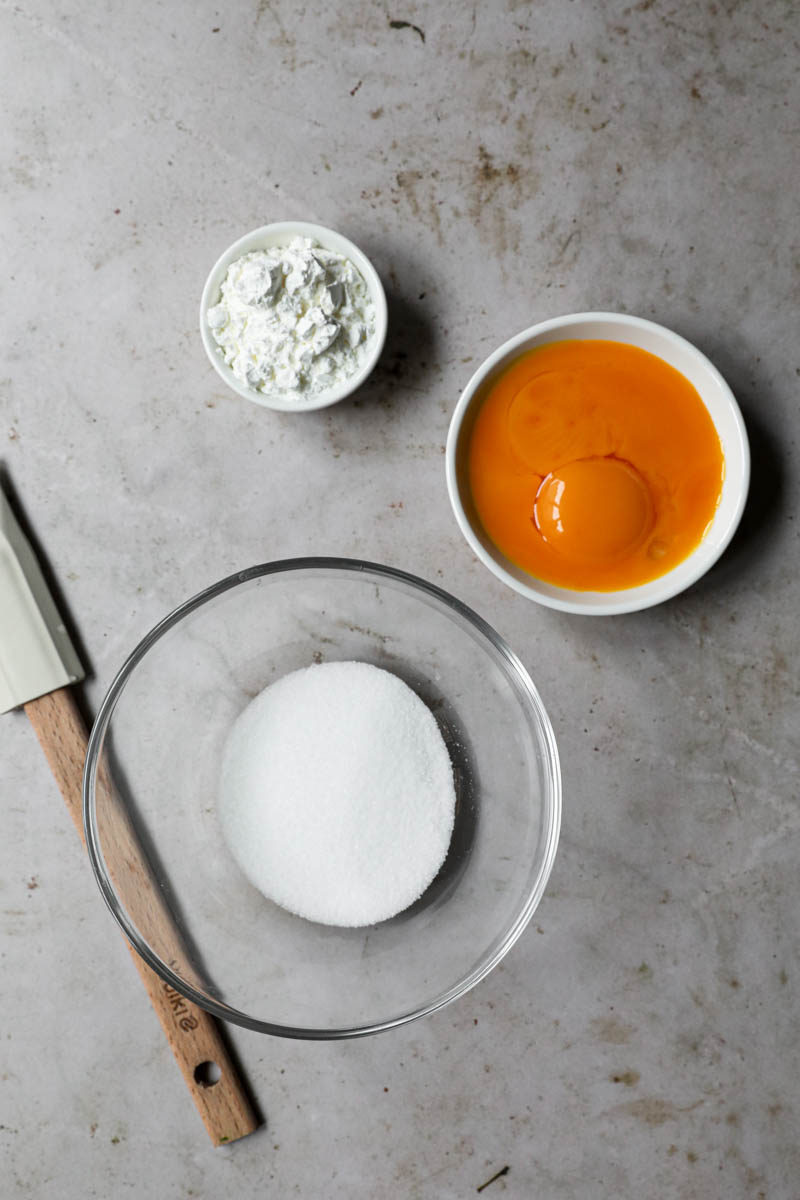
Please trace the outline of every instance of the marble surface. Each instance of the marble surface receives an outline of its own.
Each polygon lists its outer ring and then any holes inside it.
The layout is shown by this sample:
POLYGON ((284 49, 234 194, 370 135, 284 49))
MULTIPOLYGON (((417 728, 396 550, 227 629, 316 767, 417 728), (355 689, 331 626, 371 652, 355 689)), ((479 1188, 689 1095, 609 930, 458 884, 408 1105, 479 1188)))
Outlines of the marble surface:
POLYGON ((69 1200, 90 1196, 463 1197, 479 1194, 525 1198, 740 1197, 789 1200, 800 1192, 798 684, 797 359, 797 15, 782 1, 730 2, 407 4, 265 1, 233 5, 11 0, 0 5, 3 195, 0 461, 60 584, 91 672, 83 693, 94 710, 125 653, 166 610, 214 579, 258 561, 313 552, 367 557, 438 581, 485 616, 514 645, 536 680, 555 725, 564 768, 564 832, 551 884, 528 932, 484 984, 434 1017, 380 1037, 346 1044, 292 1043, 231 1030, 267 1124, 247 1141, 212 1151, 23 716, 12 713, 0 725, 0 950, 3 1023, 0 1057, 0 1160, 4 1195, 69 1200), (473 366, 508 334, 555 313, 613 308, 654 318, 688 336, 720 366, 741 401, 755 452, 752 498, 739 537, 716 569, 682 598, 637 616, 595 621, 546 612, 503 588, 471 556, 448 509, 442 455, 449 415, 473 366), (206 361, 196 327, 199 294, 211 262, 241 232, 282 217, 321 221, 356 239, 373 259, 389 291, 391 333, 377 374, 352 402, 302 417, 261 411, 225 390, 206 361))

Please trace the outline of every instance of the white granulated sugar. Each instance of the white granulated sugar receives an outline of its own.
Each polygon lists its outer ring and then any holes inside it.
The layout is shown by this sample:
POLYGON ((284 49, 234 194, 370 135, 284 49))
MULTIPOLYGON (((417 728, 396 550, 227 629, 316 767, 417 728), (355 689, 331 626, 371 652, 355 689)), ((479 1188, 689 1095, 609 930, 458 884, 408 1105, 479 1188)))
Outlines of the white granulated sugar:
POLYGON ((248 880, 269 899, 298 915, 328 925, 365 926, 387 919, 408 907, 426 890, 446 857, 454 823, 455 793, 451 761, 435 719, 421 699, 396 675, 362 662, 321 663, 286 675, 257 696, 238 717, 227 740, 222 762, 219 815, 226 842, 248 880))
POLYGON ((286 246, 250 252, 232 263, 221 286, 221 301, 207 311, 206 320, 226 364, 243 384, 266 395, 275 395, 302 405, 304 397, 312 398, 349 378, 359 369, 368 351, 368 344, 375 327, 375 310, 366 281, 352 262, 337 253, 324 249, 310 239, 297 237, 286 246))

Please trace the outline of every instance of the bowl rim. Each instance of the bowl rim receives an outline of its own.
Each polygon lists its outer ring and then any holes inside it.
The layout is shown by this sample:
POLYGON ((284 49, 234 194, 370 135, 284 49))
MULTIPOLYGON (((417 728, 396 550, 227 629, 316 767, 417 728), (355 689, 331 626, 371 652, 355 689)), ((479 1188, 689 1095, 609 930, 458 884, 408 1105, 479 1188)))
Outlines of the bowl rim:
POLYGON ((279 221, 258 227, 241 236, 220 255, 209 272, 201 294, 199 320, 201 339, 208 358, 220 378, 241 397, 273 411, 297 413, 311 412, 326 408, 350 396, 367 378, 374 368, 383 350, 388 328, 388 310, 385 292, 377 271, 367 255, 354 243, 338 231, 316 223, 301 221, 279 221), (208 329, 206 314, 230 264, 240 257, 259 248, 258 242, 276 236, 313 238, 324 248, 333 250, 352 261, 364 278, 375 307, 375 328, 370 349, 360 368, 341 383, 319 394, 310 402, 297 405, 281 398, 260 393, 241 383, 220 356, 217 345, 208 329))
POLYGON ((100 706, 88 742, 82 788, 84 834, 92 870, 108 909, 137 953, 164 982, 214 1016, 252 1030, 292 1039, 315 1040, 343 1040, 386 1031, 435 1012, 471 989, 492 971, 523 933, 540 902, 553 867, 560 834, 562 795, 560 763, 555 735, 548 713, 525 666, 503 638, 476 612, 443 589, 403 570, 362 560, 336 557, 309 556, 264 563, 235 573, 206 588, 175 607, 142 638, 116 674, 100 706), (517 915, 492 953, 472 968, 462 979, 423 1005, 400 1015, 363 1025, 327 1028, 291 1026, 260 1020, 204 994, 181 978, 152 950, 128 916, 105 869, 96 817, 95 782, 105 736, 117 703, 132 672, 154 644, 185 617, 227 591, 261 577, 310 570, 376 575, 419 591, 452 610, 488 642, 519 685, 535 718, 546 785, 544 795, 545 831, 540 868, 517 915))
MULTIPOLYGON (((735 396, 724 378, 707 356, 683 336, 660 324, 634 315, 603 311, 587 311, 553 317, 533 325, 506 340, 480 364, 464 387, 451 418, 447 437, 445 466, 447 489, 452 509, 461 532, 474 554, 502 582, 530 600, 549 608, 572 614, 590 616, 612 616, 641 611, 670 599, 695 584, 722 555, 736 532, 747 500, 750 476, 750 452, 745 424, 735 396), (514 351, 522 352, 533 339, 560 329, 565 331, 590 322, 600 322, 649 333, 688 357, 708 377, 709 387, 715 388, 731 419, 735 437, 735 455, 725 459, 735 491, 734 505, 725 526, 716 532, 713 544, 704 538, 690 555, 664 575, 639 586, 610 592, 578 592, 546 582, 527 572, 523 581, 502 565, 508 561, 499 549, 494 555, 477 533, 462 501, 456 460, 462 426, 478 389, 494 368, 514 351), (590 596, 594 599, 578 601, 575 596, 590 596)), ((709 409, 709 414, 719 434, 718 423, 709 409)), ((706 535, 710 533, 717 519, 716 514, 706 535)), ((698 388, 701 398, 708 409, 705 398, 698 388)))

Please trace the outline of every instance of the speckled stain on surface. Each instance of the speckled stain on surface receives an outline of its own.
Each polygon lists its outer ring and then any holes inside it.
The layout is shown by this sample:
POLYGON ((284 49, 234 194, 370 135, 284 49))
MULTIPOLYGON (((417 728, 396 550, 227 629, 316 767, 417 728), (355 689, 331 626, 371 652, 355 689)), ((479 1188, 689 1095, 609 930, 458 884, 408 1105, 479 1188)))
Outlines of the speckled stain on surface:
POLYGON ((787 4, 592 3, 378 4, 124 5, 0 5, 0 52, 7 96, 3 160, 5 334, 0 379, 0 455, 60 581, 95 671, 86 691, 93 706, 134 641, 175 602, 230 571, 267 558, 309 553, 362 555, 421 573, 470 602, 508 638, 532 672, 556 725, 566 778, 563 841, 550 887, 530 929, 499 970, 453 1008, 391 1035, 347 1045, 304 1045, 233 1034, 269 1124, 245 1142, 212 1152, 84 862, 30 730, 14 715, 0 724, 0 774, 7 833, 0 849, 0 946, 6 1023, 0 1044, 0 1162, 8 1195, 65 1199, 150 1192, 161 1200, 212 1195, 449 1198, 496 1197, 603 1200, 617 1196, 797 1198, 798 1022, 797 474, 796 209, 797 16, 787 4), (448 510, 441 457, 449 415, 470 372, 505 336, 554 313, 602 306, 654 317, 695 341, 724 371, 745 409, 754 449, 753 500, 736 543, 705 582, 657 610, 607 621, 580 620, 534 608, 496 583, 467 552, 448 510), (197 301, 210 263, 242 231, 284 217, 319 220, 354 238, 377 264, 389 292, 391 330, 380 369, 352 402, 300 418, 261 411, 218 389, 195 330, 197 301))

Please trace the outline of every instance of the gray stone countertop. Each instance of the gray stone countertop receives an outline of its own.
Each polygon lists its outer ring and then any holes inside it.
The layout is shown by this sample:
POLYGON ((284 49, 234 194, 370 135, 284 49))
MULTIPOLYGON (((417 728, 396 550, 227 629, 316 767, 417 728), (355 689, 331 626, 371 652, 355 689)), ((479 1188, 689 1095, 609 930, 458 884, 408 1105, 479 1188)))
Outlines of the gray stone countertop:
POLYGON ((3 191, 0 460, 59 581, 92 670, 83 695, 93 710, 128 650, 173 605, 230 571, 272 558, 322 552, 384 561, 438 582, 478 610, 509 640, 533 675, 554 722, 564 770, 564 829, 552 881, 528 931, 488 980, 436 1016, 370 1040, 319 1045, 230 1031, 268 1123, 246 1141, 211 1149, 24 717, 10 714, 0 726, 1 896, 0 1191, 10 1198, 270 1196, 456 1198, 481 1197, 795 1199, 800 1193, 798 628, 797 13, 785 2, 424 3, 139 3, 27 0, 0 5, 3 191), (570 618, 525 602, 476 563, 458 532, 446 498, 443 451, 449 416, 473 367, 507 336, 549 315, 597 308, 639 313, 680 331, 709 355, 731 383, 746 416, 754 457, 752 496, 739 536, 716 568, 687 594, 643 614, 606 620, 570 618), (289 217, 322 222, 354 238, 373 259, 388 289, 391 328, 382 364, 355 400, 303 418, 264 411, 230 394, 208 366, 197 331, 198 298, 209 267, 231 240, 257 225, 289 217))

